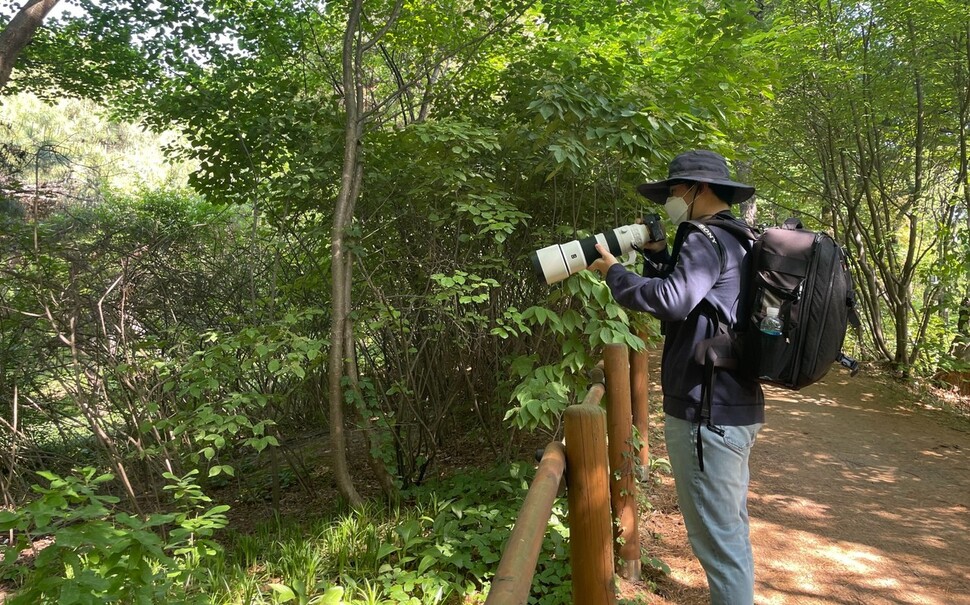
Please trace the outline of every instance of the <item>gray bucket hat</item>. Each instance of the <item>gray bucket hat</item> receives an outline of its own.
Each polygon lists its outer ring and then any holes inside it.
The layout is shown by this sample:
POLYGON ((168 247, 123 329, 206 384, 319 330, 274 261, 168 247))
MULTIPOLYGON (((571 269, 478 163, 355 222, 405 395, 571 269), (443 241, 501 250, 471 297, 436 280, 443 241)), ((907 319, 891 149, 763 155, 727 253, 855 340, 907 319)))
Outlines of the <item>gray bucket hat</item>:
POLYGON ((734 188, 734 195, 730 203, 737 203, 747 200, 756 192, 754 187, 731 180, 729 171, 725 158, 715 152, 704 150, 693 150, 678 155, 671 161, 668 171, 668 178, 662 181, 640 184, 636 190, 645 197, 658 204, 663 204, 668 196, 671 184, 680 181, 692 181, 723 185, 734 188))

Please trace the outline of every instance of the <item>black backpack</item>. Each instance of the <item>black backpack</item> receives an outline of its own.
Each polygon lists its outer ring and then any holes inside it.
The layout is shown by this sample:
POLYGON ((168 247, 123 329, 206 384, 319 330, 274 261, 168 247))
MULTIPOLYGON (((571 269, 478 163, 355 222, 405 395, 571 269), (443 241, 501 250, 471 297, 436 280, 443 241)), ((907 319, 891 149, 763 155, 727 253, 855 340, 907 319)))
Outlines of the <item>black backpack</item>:
POLYGON ((736 324, 731 324, 708 303, 709 315, 715 321, 716 335, 697 344, 694 360, 705 367, 700 418, 713 430, 710 421, 711 394, 715 370, 731 370, 748 379, 797 390, 819 381, 836 361, 847 367, 853 376, 858 372, 858 363, 844 354, 842 347, 848 324, 859 326, 851 277, 844 249, 825 233, 806 230, 797 219, 788 219, 782 226, 758 231, 726 212, 702 221, 688 221, 678 231, 671 254, 674 260, 687 233, 693 228, 702 232, 715 246, 723 258, 723 249, 708 225, 717 225, 737 237, 748 251, 743 262, 741 291, 736 324), (777 308, 781 325, 780 334, 762 332, 762 323, 770 307, 777 308))

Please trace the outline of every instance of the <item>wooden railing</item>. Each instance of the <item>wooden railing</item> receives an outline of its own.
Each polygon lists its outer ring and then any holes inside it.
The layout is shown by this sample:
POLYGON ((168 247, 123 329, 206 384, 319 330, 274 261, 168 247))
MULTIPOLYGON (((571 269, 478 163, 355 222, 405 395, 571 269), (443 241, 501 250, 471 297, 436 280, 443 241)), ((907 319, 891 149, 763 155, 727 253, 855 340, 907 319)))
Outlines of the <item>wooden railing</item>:
POLYGON ((645 352, 631 352, 625 345, 606 345, 603 363, 593 373, 593 383, 581 403, 568 408, 564 415, 564 443, 552 442, 547 445, 492 582, 486 605, 524 605, 528 600, 530 588, 554 501, 564 476, 566 480, 573 605, 615 605, 614 572, 628 579, 640 579, 640 555, 635 468, 648 469, 647 430, 647 358, 645 352), (633 426, 637 426, 643 446, 638 450, 634 446, 633 426), (615 559, 620 560, 620 570, 614 570, 615 559), (606 396, 605 408, 600 404, 606 396))

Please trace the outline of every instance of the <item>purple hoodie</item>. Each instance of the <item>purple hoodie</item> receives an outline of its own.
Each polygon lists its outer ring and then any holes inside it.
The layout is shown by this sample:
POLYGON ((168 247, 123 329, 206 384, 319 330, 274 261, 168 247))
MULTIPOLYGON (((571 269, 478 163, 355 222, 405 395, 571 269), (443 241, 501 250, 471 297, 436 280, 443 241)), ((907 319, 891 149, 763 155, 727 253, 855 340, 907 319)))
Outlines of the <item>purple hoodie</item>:
MULTIPOLYGON (((714 335, 716 328, 714 319, 702 311, 706 305, 698 305, 704 299, 716 309, 719 315, 735 323, 740 291, 741 264, 746 251, 737 238, 713 222, 706 224, 720 243, 724 257, 722 270, 721 255, 710 240, 696 228, 689 230, 672 271, 663 276, 648 265, 644 272, 657 275, 641 277, 618 264, 611 267, 606 276, 607 283, 616 301, 629 309, 648 312, 662 321, 665 334, 661 371, 664 412, 674 417, 694 422, 699 421, 703 367, 694 361, 694 350, 696 343, 714 335)), ((712 394, 711 423, 715 425, 740 426, 764 422, 764 395, 758 382, 743 379, 728 371, 716 371, 712 394)), ((650 259, 661 260, 668 258, 667 252, 663 251, 650 259)))

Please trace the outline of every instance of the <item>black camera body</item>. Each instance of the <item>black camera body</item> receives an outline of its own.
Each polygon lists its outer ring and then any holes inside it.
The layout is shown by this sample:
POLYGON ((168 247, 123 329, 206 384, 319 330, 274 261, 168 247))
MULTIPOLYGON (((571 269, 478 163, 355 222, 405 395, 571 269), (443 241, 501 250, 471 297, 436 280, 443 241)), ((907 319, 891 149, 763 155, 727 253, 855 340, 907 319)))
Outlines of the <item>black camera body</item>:
POLYGON ((642 224, 647 227, 648 235, 647 242, 654 242, 661 241, 666 239, 665 229, 660 216, 654 213, 643 215, 642 220, 642 224))

